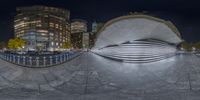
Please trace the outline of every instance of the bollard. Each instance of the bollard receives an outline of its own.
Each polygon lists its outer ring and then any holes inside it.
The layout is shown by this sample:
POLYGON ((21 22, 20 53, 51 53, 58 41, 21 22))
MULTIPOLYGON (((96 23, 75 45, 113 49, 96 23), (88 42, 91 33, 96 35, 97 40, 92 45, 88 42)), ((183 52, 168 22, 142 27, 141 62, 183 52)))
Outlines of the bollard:
POLYGON ((46 66, 46 57, 43 57, 43 66, 46 66))

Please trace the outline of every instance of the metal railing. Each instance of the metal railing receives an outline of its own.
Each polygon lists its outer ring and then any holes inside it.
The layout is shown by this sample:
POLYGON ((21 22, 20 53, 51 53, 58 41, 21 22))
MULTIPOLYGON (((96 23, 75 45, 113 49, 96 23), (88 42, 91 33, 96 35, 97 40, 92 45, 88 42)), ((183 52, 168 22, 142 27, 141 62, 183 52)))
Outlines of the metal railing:
POLYGON ((80 52, 67 52, 55 55, 47 55, 35 56, 25 55, 21 55, 5 53, 0 52, 0 58, 8 62, 18 65, 26 67, 35 68, 40 68, 53 66, 61 64, 66 62, 80 55, 82 52, 78 51, 80 52))

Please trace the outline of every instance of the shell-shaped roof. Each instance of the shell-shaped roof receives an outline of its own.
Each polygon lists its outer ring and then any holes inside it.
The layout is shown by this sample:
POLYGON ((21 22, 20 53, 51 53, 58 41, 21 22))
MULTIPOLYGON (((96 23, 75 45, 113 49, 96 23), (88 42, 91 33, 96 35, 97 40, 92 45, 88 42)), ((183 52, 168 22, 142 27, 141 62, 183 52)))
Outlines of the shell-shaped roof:
POLYGON ((147 39, 151 38, 152 39, 156 39, 164 41, 170 43, 177 44, 181 42, 180 34, 176 27, 169 21, 166 21, 161 19, 146 15, 129 15, 125 16, 119 17, 107 22, 103 27, 98 33, 97 39, 95 44, 94 48, 101 48, 110 45, 123 43, 127 41, 131 41, 143 39, 147 39))

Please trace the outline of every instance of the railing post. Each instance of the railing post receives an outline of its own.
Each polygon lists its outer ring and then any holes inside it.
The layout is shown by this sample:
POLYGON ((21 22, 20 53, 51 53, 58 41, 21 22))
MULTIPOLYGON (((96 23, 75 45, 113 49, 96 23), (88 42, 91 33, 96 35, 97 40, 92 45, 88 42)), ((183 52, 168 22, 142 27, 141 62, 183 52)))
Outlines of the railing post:
POLYGON ((52 60, 53 60, 51 55, 50 58, 50 65, 52 65, 52 60))
POLYGON ((60 63, 62 63, 62 57, 63 55, 61 53, 60 58, 60 63))
POLYGON ((64 54, 64 63, 66 60, 66 54, 64 54))
POLYGON ((17 64, 20 64, 20 56, 17 56, 17 64))
POLYGON ((23 65, 27 64, 26 63, 26 60, 24 59, 26 59, 24 55, 23 57, 23 65))
POLYGON ((15 55, 13 55, 13 63, 15 63, 15 55))
POLYGON ((39 64, 39 57, 36 57, 36 65, 38 68, 39 64))
POLYGON ((69 58, 69 54, 67 52, 67 61, 69 58))
POLYGON ((56 56, 56 64, 58 64, 58 56, 56 54, 55 58, 56 56))
POLYGON ((8 60, 8 54, 6 54, 6 60, 8 60))
POLYGON ((5 57, 6 57, 4 53, 3 58, 5 61, 5 57))
POLYGON ((43 57, 43 66, 46 66, 46 57, 43 57))
POLYGON ((12 57, 10 53, 9 55, 9 59, 10 57, 9 61, 12 62, 12 57))
POLYGON ((32 57, 29 57, 29 61, 31 67, 32 65, 32 57))

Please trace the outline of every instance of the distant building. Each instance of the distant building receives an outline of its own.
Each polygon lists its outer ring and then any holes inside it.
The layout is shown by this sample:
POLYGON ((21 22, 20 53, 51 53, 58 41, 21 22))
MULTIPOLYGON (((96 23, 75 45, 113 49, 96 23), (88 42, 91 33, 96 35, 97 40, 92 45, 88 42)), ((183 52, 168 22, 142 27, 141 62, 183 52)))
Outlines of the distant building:
POLYGON ((83 48, 89 48, 89 34, 91 33, 87 32, 85 33, 83 33, 82 44, 83 48))
POLYGON ((17 8, 17 14, 14 19, 14 24, 15 36, 18 37, 25 39, 27 42, 28 43, 26 47, 29 50, 47 50, 51 51, 56 50, 60 48, 64 42, 70 42, 70 29, 69 18, 70 12, 67 10, 53 7, 41 6, 32 6, 30 7, 21 7, 17 8))
POLYGON ((97 23, 95 20, 92 24, 92 31, 89 35, 89 48, 92 48, 94 46, 96 39, 97 35, 96 37, 98 31, 102 28, 104 24, 102 23, 97 23))
POLYGON ((87 31, 87 21, 80 19, 74 19, 76 20, 72 20, 71 25, 71 41, 74 48, 86 48, 89 46, 86 46, 90 44, 88 43, 87 44, 87 39, 88 41, 89 42, 89 35, 86 34, 88 34, 87 31))
POLYGON ((103 26, 105 24, 101 23, 97 23, 95 20, 92 24, 92 32, 95 33, 99 31, 103 26))
POLYGON ((94 46, 96 39, 96 33, 92 32, 89 34, 89 48, 92 48, 94 46))
POLYGON ((82 32, 80 33, 75 33, 71 34, 71 42, 74 48, 82 48, 82 39, 83 33, 82 32))
POLYGON ((72 35, 74 33, 80 33, 87 32, 87 21, 79 19, 76 19, 72 21, 71 26, 71 31, 72 35))
POLYGON ((98 25, 96 21, 92 23, 92 32, 97 32, 97 27, 98 25))

